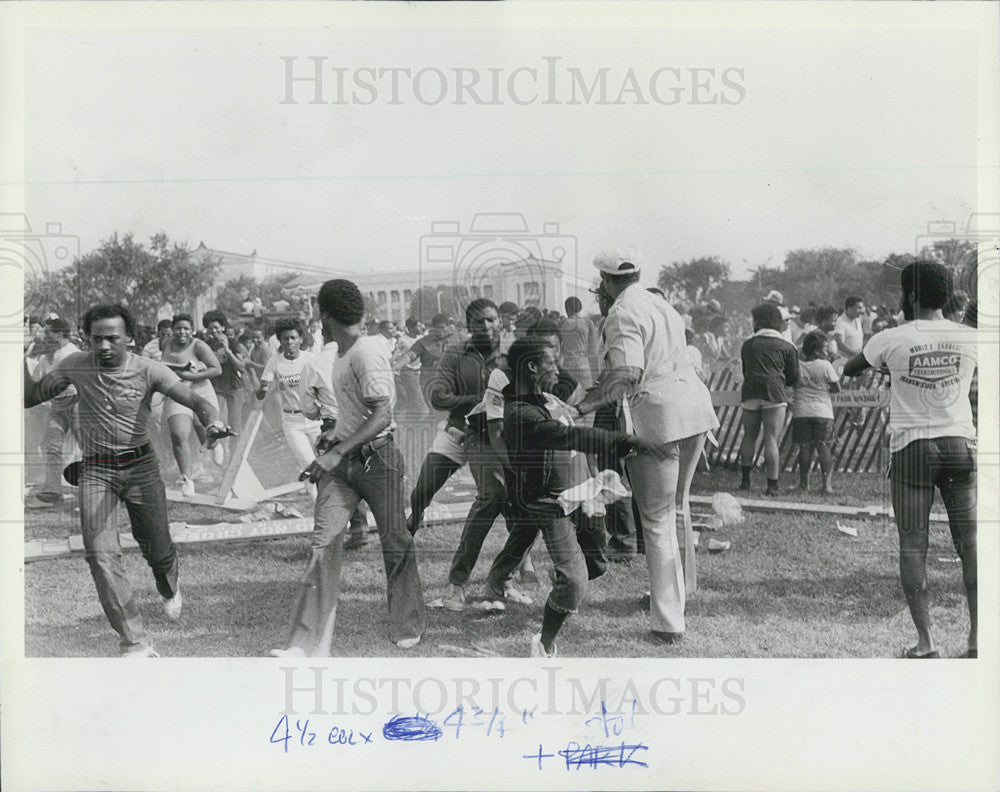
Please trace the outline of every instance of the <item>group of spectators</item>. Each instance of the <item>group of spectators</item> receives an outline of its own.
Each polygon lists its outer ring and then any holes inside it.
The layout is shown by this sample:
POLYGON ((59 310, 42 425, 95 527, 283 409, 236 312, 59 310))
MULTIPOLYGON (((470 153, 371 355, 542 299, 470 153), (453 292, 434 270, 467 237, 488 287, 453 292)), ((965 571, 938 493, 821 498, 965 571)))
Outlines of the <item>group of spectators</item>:
MULTIPOLYGON (((364 324, 364 300, 352 281, 330 280, 319 291, 318 314, 306 328, 300 318, 279 318, 270 335, 258 325, 239 330, 220 310, 206 312, 200 330, 186 313, 161 322, 145 343, 126 309, 99 305, 83 318, 84 337, 94 354, 79 352, 68 323, 55 316, 27 327, 25 406, 52 401, 45 447, 52 468, 36 498, 47 503, 63 498, 54 474, 62 468, 62 441, 73 428, 74 401, 90 418, 80 441, 91 480, 100 479, 101 509, 83 509, 85 544, 103 604, 127 654, 151 656, 130 605, 114 600, 115 565, 92 545, 105 542, 108 495, 125 500, 137 534, 151 531, 142 519, 155 520, 155 536, 143 546, 171 619, 181 612, 175 561, 163 513, 147 514, 133 502, 134 491, 116 486, 118 466, 153 460, 142 481, 157 471, 145 421, 167 424, 184 496, 195 494, 189 437, 193 431, 218 466, 226 461, 221 439, 243 427, 251 397, 276 405, 277 419, 315 505, 313 550, 280 656, 330 655, 343 551, 363 540, 362 499, 373 512, 385 561, 391 639, 403 650, 418 644, 426 619, 414 543, 426 507, 451 475, 467 463, 477 488, 441 595, 431 603, 458 612, 469 604, 468 584, 485 539, 502 514, 510 534, 488 573, 483 603, 492 610, 531 600, 517 585, 533 577, 529 552, 540 536, 553 563, 552 585, 530 655, 551 658, 560 628, 582 603, 587 583, 605 573, 607 561, 646 554, 651 634, 664 644, 678 643, 685 632, 685 596, 694 590, 696 573, 688 491, 706 439, 720 425, 691 348, 728 360, 729 321, 711 300, 698 333, 658 290, 640 287, 641 262, 628 247, 597 255, 599 321, 584 318, 579 298, 565 300, 566 315, 477 298, 466 307, 463 326, 441 313, 425 329, 421 322, 364 324), (394 444, 397 420, 432 411, 443 419, 404 509, 402 456, 394 444), (604 515, 594 505, 604 489, 630 495, 633 502, 613 497, 604 515)), ((741 345, 743 445, 741 489, 748 489, 758 435, 763 433, 768 495, 778 493, 777 439, 789 403, 793 403, 793 440, 799 444, 803 488, 815 452, 830 492, 831 389, 872 366, 889 368, 893 378, 892 451, 910 454, 893 467, 894 503, 901 534, 916 525, 926 533, 927 486, 943 490, 973 612, 969 651, 975 653, 975 522, 968 512, 975 463, 958 465, 951 439, 974 440, 968 396, 976 355, 946 311, 959 311, 967 324, 975 324, 974 306, 958 305, 944 268, 922 263, 903 272, 903 317, 878 332, 880 318, 858 298, 847 298, 843 311, 786 309, 781 294, 773 290, 751 313, 753 332, 741 345), (958 395, 946 403, 920 394, 942 385, 958 395)), ((920 639, 908 657, 934 657, 923 577, 911 558, 902 579, 920 639)))

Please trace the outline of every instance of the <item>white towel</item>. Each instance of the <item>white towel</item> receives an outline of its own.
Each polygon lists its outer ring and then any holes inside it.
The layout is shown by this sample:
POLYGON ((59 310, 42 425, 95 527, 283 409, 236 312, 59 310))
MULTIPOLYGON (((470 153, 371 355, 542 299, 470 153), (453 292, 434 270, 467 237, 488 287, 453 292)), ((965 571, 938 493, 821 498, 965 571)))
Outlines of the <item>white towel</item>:
POLYGON ((616 471, 610 470, 603 470, 596 475, 579 484, 564 491, 558 496, 558 501, 565 514, 569 514, 581 505, 587 517, 602 516, 606 513, 606 505, 626 497, 631 494, 616 471))

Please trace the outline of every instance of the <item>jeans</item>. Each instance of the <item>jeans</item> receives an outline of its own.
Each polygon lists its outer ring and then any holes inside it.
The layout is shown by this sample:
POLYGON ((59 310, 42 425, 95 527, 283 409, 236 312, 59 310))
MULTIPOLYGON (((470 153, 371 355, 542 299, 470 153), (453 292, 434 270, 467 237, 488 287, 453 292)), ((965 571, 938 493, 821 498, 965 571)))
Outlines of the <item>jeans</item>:
POLYGON ((535 510, 519 509, 515 517, 510 518, 511 525, 507 541, 494 561, 487 576, 487 589, 491 596, 502 599, 505 584, 541 532, 553 564, 553 587, 546 602, 553 610, 570 614, 577 611, 585 593, 588 576, 588 567, 578 541, 576 528, 570 518, 566 516, 557 507, 549 510, 535 510))
POLYGON ((391 440, 375 450, 366 461, 357 455, 346 458, 330 473, 320 478, 315 509, 315 530, 312 537, 312 552, 293 610, 288 647, 300 647, 312 656, 329 656, 339 591, 344 529, 362 497, 370 506, 378 528, 386 574, 390 640, 395 641, 420 637, 426 623, 414 541, 405 526, 402 455, 391 440))
POLYGON ((472 432, 465 437, 464 446, 471 472, 477 488, 477 494, 468 514, 449 572, 449 583, 463 587, 468 582, 486 537, 504 508, 505 500, 505 490, 501 465, 489 445, 489 441, 472 432))
POLYGON ((121 561, 122 551, 113 513, 120 501, 124 503, 131 522, 132 533, 153 573, 157 590, 162 597, 171 598, 178 592, 178 562, 176 550, 169 533, 166 495, 155 456, 126 463, 83 461, 79 481, 79 491, 83 540, 85 553, 104 613, 120 638, 120 646, 123 651, 148 643, 138 608, 121 561))
POLYGON ((221 402, 225 404, 225 414, 224 419, 235 432, 239 433, 243 429, 246 418, 248 394, 244 387, 233 391, 217 392, 221 402))
MULTIPOLYGON (((608 536, 607 551, 609 557, 624 558, 643 553, 645 548, 635 505, 631 496, 608 504, 604 521, 608 536)), ((601 407, 594 414, 594 428, 618 431, 617 405, 601 407)), ((613 470, 621 474, 623 470, 621 459, 612 453, 597 455, 596 462, 598 470, 613 470)))
POLYGON ((50 412, 48 423, 44 436, 43 445, 46 461, 44 492, 61 493, 63 488, 62 472, 64 465, 64 449, 66 436, 73 433, 72 423, 73 415, 73 409, 60 409, 53 407, 50 412))

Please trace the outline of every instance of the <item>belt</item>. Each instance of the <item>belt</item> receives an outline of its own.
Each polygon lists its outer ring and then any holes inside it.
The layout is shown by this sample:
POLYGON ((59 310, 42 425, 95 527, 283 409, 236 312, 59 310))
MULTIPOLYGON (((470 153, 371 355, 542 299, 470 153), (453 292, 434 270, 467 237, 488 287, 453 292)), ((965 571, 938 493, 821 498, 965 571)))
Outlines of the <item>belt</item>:
POLYGON ((302 414, 302 410, 293 410, 283 409, 284 414, 302 414))
POLYGON ((364 444, 351 455, 362 460, 366 460, 373 455, 376 450, 393 442, 393 435, 390 433, 364 444))
POLYGON ((110 464, 116 464, 132 462, 153 457, 154 453, 152 445, 149 442, 141 446, 124 450, 119 452, 106 451, 98 455, 88 455, 83 458, 88 462, 110 464))

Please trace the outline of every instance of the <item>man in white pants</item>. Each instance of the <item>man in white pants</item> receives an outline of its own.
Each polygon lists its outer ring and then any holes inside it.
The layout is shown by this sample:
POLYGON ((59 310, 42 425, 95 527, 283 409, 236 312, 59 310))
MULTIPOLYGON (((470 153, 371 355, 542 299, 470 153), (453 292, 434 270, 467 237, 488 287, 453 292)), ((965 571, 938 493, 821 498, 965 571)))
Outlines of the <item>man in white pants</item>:
POLYGON ((601 274, 602 286, 613 300, 604 328, 610 370, 604 379, 605 400, 627 398, 636 436, 661 442, 667 449, 666 458, 635 456, 625 462, 643 528, 651 591, 650 614, 653 637, 665 643, 678 643, 685 630, 685 563, 694 572, 688 496, 693 475, 708 431, 719 427, 707 388, 696 373, 686 349, 684 318, 667 302, 639 285, 640 261, 634 248, 598 254, 594 262, 601 274), (678 505, 685 518, 680 529, 675 525, 678 505))

